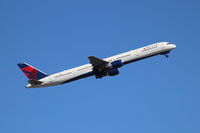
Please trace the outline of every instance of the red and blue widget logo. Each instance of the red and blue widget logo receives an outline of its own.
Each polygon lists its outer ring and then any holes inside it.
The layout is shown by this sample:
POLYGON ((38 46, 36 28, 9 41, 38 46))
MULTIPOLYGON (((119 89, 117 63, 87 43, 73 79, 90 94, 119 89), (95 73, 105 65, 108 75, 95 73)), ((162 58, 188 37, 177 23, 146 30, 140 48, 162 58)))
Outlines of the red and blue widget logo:
POLYGON ((25 63, 19 63, 18 65, 20 68, 24 73, 27 77, 28 79, 32 79, 36 80, 41 79, 47 76, 49 76, 44 73, 40 71, 29 65, 25 63))

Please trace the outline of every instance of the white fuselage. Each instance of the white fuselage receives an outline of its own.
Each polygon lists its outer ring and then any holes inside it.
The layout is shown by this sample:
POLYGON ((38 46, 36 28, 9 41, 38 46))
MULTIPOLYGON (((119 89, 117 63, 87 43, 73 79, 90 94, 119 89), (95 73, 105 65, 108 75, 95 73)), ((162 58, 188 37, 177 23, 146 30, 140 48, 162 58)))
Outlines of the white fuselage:
MULTIPOLYGON (((127 52, 103 59, 104 60, 108 62, 112 62, 117 60, 121 60, 122 61, 124 65, 129 63, 137 61, 143 59, 160 54, 165 54, 165 52, 168 52, 176 48, 176 45, 172 44, 171 44, 168 42, 160 42, 158 43, 157 43, 140 48, 133 50, 127 52)), ((83 78, 89 77, 94 75, 93 71, 93 67, 91 64, 87 64, 78 67, 67 70, 57 73, 53 74, 42 79, 39 80, 43 82, 43 83, 39 85, 33 85, 29 84, 25 86, 28 88, 45 87, 49 86, 53 86, 61 84, 66 83, 83 78)))

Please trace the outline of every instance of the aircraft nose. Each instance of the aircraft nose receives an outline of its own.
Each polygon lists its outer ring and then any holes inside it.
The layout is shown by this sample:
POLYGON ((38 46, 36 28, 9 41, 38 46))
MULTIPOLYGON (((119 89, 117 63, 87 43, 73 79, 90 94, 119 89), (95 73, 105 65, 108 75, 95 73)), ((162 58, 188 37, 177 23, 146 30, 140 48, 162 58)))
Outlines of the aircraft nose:
POLYGON ((174 44, 171 45, 174 47, 175 50, 176 46, 175 44, 174 44))
POLYGON ((172 44, 170 45, 171 49, 175 49, 176 47, 176 45, 174 44, 172 44))

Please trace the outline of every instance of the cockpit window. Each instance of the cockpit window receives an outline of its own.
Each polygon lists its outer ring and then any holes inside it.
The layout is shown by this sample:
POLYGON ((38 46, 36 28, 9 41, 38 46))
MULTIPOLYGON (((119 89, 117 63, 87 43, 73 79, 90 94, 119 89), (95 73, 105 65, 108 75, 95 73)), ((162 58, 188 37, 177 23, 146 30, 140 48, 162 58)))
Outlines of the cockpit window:
POLYGON ((171 44, 169 43, 168 41, 167 45, 171 44))

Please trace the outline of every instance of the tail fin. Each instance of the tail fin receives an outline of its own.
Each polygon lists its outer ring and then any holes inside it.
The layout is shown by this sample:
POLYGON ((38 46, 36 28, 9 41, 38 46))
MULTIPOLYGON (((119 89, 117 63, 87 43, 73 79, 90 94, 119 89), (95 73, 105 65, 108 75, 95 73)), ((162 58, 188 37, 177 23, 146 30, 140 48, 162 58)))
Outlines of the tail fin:
POLYGON ((17 64, 19 67, 24 73, 27 77, 29 79, 38 80, 43 78, 49 75, 45 74, 47 73, 42 72, 39 70, 28 64, 24 62, 17 64))

